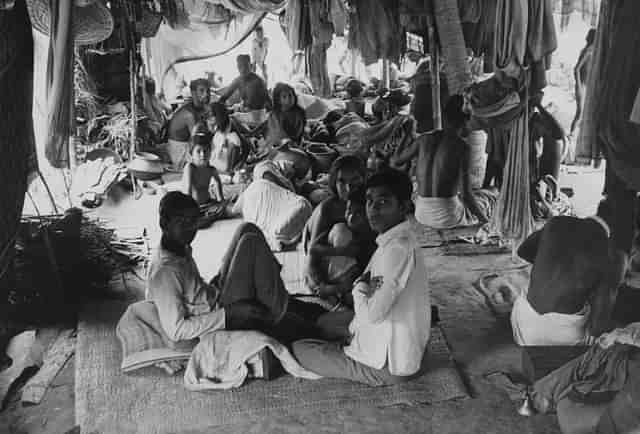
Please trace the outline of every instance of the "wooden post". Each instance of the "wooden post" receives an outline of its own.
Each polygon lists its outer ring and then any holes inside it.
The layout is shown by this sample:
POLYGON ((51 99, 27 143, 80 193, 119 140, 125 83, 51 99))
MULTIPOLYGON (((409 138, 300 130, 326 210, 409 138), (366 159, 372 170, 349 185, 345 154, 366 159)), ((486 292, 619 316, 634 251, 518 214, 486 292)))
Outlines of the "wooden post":
POLYGON ((440 73, 439 48, 436 37, 433 13, 434 9, 432 4, 431 13, 428 18, 428 26, 429 48, 431 56, 430 75, 431 73, 432 104, 434 127, 436 129, 442 129, 441 103, 440 86, 440 73))
POLYGON ((136 44, 134 43, 130 48, 129 52, 130 58, 130 91, 131 105, 130 109, 131 113, 131 129, 130 138, 131 138, 129 159, 133 160, 136 150, 137 130, 137 110, 136 103, 137 79, 136 75, 137 71, 136 58, 136 44))
POLYGON ((383 87, 387 89, 391 88, 390 87, 390 67, 389 60, 386 58, 383 59, 382 68, 382 79, 383 87))

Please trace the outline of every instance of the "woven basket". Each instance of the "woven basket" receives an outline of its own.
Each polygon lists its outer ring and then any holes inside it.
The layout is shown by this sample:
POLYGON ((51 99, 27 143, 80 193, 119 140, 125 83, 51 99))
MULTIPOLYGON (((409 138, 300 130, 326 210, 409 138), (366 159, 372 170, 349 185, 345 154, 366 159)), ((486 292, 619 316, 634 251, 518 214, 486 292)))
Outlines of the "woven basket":
MULTIPOLYGON (((102 41, 108 38, 112 33, 114 26, 113 18, 110 11, 101 1, 81 0, 75 0, 88 5, 82 7, 74 6, 73 33, 76 45, 91 45, 102 41)), ((26 2, 32 24, 35 29, 46 36, 50 36, 51 20, 48 0, 27 0, 26 2)))
POLYGON ((150 38, 154 37, 157 33, 160 25, 163 19, 163 15, 159 12, 153 11, 147 8, 143 8, 142 11, 141 19, 139 23, 139 28, 141 36, 146 38, 150 38))

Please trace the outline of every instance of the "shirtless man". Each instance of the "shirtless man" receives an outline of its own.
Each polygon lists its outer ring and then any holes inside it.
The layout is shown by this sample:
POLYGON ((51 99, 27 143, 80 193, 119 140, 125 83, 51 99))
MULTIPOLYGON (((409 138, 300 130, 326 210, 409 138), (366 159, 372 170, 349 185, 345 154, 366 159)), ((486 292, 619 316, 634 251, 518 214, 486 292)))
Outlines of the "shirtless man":
POLYGON ((391 165, 395 167, 408 161, 417 156, 418 197, 416 199, 415 217, 421 224, 438 229, 446 229, 461 226, 466 226, 487 222, 497 198, 496 192, 488 190, 480 190, 472 191, 469 174, 470 152, 469 145, 461 138, 461 132, 466 122, 466 116, 462 109, 464 101, 462 96, 456 95, 450 98, 444 109, 444 130, 419 136, 405 151, 391 158, 391 165))
POLYGON ((244 108, 249 111, 261 110, 265 109, 270 110, 272 106, 272 102, 267 89, 265 81, 251 70, 251 60, 250 56, 245 54, 237 56, 237 67, 240 75, 235 79, 225 91, 219 100, 220 103, 224 103, 238 90, 244 108))
POLYGON ((181 169, 184 165, 189 152, 191 133, 196 124, 206 119, 207 107, 210 97, 210 85, 207 79, 197 79, 190 82, 190 88, 192 99, 191 101, 181 106, 172 116, 169 122, 168 129, 168 151, 172 163, 177 169, 181 169))
POLYGON ((581 51, 578 59, 574 68, 575 89, 576 105, 576 112, 570 128, 570 134, 573 134, 581 117, 584 101, 588 75, 590 69, 593 52, 593 49, 596 33, 595 29, 591 28, 586 35, 586 45, 581 51))
POLYGON ((606 201, 601 201, 596 216, 585 218, 562 216, 551 218, 544 227, 527 238, 518 249, 518 256, 533 264, 528 291, 517 298, 514 304, 511 316, 514 338, 517 344, 522 346, 541 345, 577 345, 590 343, 596 337, 611 328, 611 314, 618 288, 623 279, 626 263, 626 254, 616 249, 611 241, 609 224, 612 214, 606 201))

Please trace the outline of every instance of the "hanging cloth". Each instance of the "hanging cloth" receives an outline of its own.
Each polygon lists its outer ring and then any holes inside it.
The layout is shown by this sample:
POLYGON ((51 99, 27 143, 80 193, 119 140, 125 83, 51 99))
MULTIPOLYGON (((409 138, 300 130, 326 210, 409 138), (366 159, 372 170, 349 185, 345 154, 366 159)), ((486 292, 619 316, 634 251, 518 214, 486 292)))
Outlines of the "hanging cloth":
POLYGON ((537 62, 544 61, 545 70, 550 68, 550 55, 556 50, 558 45, 551 0, 528 0, 527 46, 528 53, 530 57, 530 62, 537 62))
POLYGON ((47 69, 46 94, 48 107, 47 118, 47 135, 45 147, 45 155, 52 166, 56 168, 69 168, 69 139, 72 129, 73 94, 74 88, 73 80, 74 42, 72 27, 73 0, 50 0, 51 29, 47 69))
POLYGON ((508 140, 506 147, 506 160, 503 172, 503 181, 495 211, 492 217, 491 225, 502 237, 513 240, 518 246, 533 230, 533 221, 530 198, 530 180, 528 124, 528 110, 525 111, 509 125, 508 140))
POLYGON ((528 5, 526 0, 497 0, 495 40, 495 63, 497 68, 503 70, 510 76, 517 77, 520 73, 520 69, 524 64, 527 42, 528 5))
POLYGON ((292 51, 304 50, 311 45, 312 40, 307 0, 289 0, 287 6, 285 14, 286 32, 288 42, 292 51))
POLYGON ((384 57, 392 61, 397 61, 401 51, 403 34, 400 30, 400 17, 398 5, 395 0, 379 0, 375 1, 363 0, 355 0, 351 3, 356 7, 350 23, 355 27, 349 33, 350 39, 348 47, 358 49, 361 53, 365 65, 371 65, 384 57))

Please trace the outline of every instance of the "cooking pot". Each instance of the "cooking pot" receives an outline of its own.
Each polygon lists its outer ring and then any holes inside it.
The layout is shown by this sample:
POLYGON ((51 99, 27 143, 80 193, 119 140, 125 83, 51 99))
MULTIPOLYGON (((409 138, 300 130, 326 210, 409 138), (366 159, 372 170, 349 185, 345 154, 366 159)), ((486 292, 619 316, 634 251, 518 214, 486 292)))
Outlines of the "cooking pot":
POLYGON ((135 154, 134 158, 129 162, 128 167, 129 172, 136 178, 143 181, 159 179, 164 172, 164 166, 159 156, 151 153, 141 152, 135 154))

